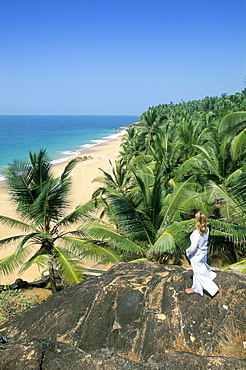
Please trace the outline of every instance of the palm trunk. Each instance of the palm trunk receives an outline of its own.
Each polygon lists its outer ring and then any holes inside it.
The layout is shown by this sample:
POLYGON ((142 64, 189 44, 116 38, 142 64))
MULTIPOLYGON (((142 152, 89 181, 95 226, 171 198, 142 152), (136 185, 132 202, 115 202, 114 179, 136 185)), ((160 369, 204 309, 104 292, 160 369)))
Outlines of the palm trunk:
POLYGON ((55 280, 54 270, 52 262, 50 262, 49 265, 49 277, 50 283, 52 294, 56 293, 58 291, 57 286, 55 280))

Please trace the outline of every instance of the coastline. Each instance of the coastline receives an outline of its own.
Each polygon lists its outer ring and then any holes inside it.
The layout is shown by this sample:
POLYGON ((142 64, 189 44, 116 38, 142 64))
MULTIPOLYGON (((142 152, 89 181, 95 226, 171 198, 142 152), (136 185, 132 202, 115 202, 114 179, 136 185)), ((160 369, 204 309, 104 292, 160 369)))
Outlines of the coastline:
MULTIPOLYGON (((123 126, 121 127, 114 128, 114 132, 107 136, 103 137, 99 139, 88 140, 88 143, 81 145, 80 149, 72 150, 60 151, 60 152, 57 158, 57 156, 51 161, 53 166, 67 162, 73 158, 82 155, 88 154, 93 148, 104 144, 111 141, 119 138, 123 136, 126 132, 126 130, 128 126, 123 126)), ((6 181, 3 176, 3 175, 0 174, 0 189, 6 186, 6 181)), ((3 172, 2 171, 4 167, 2 167, 0 172, 3 172)), ((49 152, 47 152, 48 154, 49 156, 49 152)), ((132 124, 128 125, 131 126, 132 124)), ((132 123, 135 124, 137 123, 132 123)), ((28 162, 28 157, 27 160, 28 162)))
MULTIPOLYGON (((52 166, 52 170, 55 177, 60 176, 66 165, 72 158, 85 156, 90 157, 86 160, 83 160, 77 164, 71 173, 72 184, 71 189, 71 193, 69 199, 70 206, 68 208, 68 213, 77 206, 86 202, 90 199, 93 193, 101 184, 92 181, 103 174, 100 168, 107 172, 111 172, 110 159, 113 164, 119 156, 120 147, 122 134, 116 137, 83 149, 78 152, 78 154, 52 166)), ((41 275, 41 273, 37 267, 33 266, 25 272, 21 273, 16 271, 7 276, 0 275, 0 285, 12 284, 18 276, 24 280, 32 281, 41 275)), ((10 200, 6 187, 0 185, 0 200, 1 214, 9 217, 18 218, 18 217, 15 211, 15 205, 10 200)), ((1 224, 0 227, 0 238, 2 239, 9 236, 18 235, 20 231, 1 224)), ((1 247, 0 252, 0 260, 13 252, 14 248, 10 246, 6 247, 1 247)))

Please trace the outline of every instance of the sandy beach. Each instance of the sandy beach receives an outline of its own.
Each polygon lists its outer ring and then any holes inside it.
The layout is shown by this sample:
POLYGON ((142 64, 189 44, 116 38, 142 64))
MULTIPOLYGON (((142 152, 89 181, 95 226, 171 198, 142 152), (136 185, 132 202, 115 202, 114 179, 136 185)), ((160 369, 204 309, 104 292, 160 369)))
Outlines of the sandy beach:
MULTIPOLYGON (((113 163, 117 159, 119 152, 121 137, 116 139, 91 148, 80 154, 79 157, 88 156, 93 158, 80 162, 76 165, 71 174, 72 182, 72 186, 70 198, 71 207, 68 212, 75 208, 77 205, 82 204, 88 201, 93 193, 101 184, 92 181, 97 177, 102 175, 100 168, 108 172, 111 172, 111 167, 109 160, 113 163)), ((24 280, 31 281, 40 276, 40 271, 34 266, 27 271, 22 273, 16 271, 7 276, 0 275, 0 285, 13 283, 18 276, 24 280)), ((18 218, 18 217, 15 211, 15 206, 11 201, 8 193, 5 187, 0 188, 0 214, 11 217, 18 218)), ((15 229, 15 230, 4 225, 0 224, 0 238, 2 239, 9 236, 17 235, 21 232, 15 229)), ((56 178, 60 175, 65 167, 67 162, 64 162, 53 166, 53 172, 56 178)), ((0 259, 4 258, 14 251, 13 247, 1 247, 0 252, 0 259)))

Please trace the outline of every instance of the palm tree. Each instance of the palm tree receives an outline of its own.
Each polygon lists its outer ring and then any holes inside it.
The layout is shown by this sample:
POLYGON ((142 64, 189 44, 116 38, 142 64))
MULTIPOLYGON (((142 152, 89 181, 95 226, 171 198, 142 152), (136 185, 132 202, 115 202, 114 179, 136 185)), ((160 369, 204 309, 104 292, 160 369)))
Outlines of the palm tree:
POLYGON ((160 128, 163 124, 164 122, 167 118, 167 116, 163 114, 163 115, 158 112, 158 110, 152 107, 153 108, 149 108, 147 112, 143 113, 140 118, 139 126, 138 127, 141 134, 145 137, 145 142, 146 148, 147 150, 149 145, 154 145, 156 136, 160 130, 160 128))
POLYGON ((41 150, 38 154, 34 153, 30 153, 30 163, 24 163, 16 161, 6 169, 5 174, 12 199, 17 205, 17 211, 20 216, 20 220, 1 215, 0 222, 9 226, 18 228, 23 232, 18 235, 10 237, 0 240, 0 245, 15 244, 16 248, 13 254, 0 260, 0 273, 7 274, 16 268, 22 266, 24 270, 28 268, 34 263, 41 267, 49 265, 50 278, 53 283, 53 291, 56 291, 56 286, 54 282, 54 268, 57 267, 61 270, 66 280, 71 283, 75 283, 80 282, 83 276, 82 271, 76 263, 84 254, 86 245, 91 243, 78 230, 68 231, 67 227, 80 220, 83 214, 89 210, 92 206, 91 202, 78 207, 68 215, 65 215, 65 210, 69 204, 67 200, 71 183, 69 175, 76 164, 76 158, 70 161, 59 178, 54 178, 51 171, 51 162, 47 156, 45 150, 41 150))
POLYGON ((206 147, 202 145, 193 145, 199 151, 200 164, 213 178, 216 183, 223 184, 221 183, 227 184, 236 179, 240 173, 245 171, 246 165, 245 157, 246 133, 245 123, 246 121, 246 112, 235 112, 229 114, 222 119, 218 128, 218 135, 211 143, 210 147, 206 147))
POLYGON ((232 161, 236 161, 240 158, 245 154, 246 140, 246 111, 239 112, 234 112, 227 115, 221 120, 219 127, 219 134, 224 141, 227 136, 231 142, 232 137, 233 138, 230 149, 232 161))
POLYGON ((109 243, 115 248, 121 251, 124 260, 128 260, 137 259, 145 257, 161 260, 166 259, 170 252, 173 254, 184 250, 187 242, 187 234, 192 227, 194 222, 190 220, 195 210, 201 208, 201 201, 193 183, 191 178, 183 183, 176 185, 171 189, 165 187, 163 181, 163 174, 161 168, 157 168, 149 166, 146 166, 137 170, 132 169, 131 185, 123 191, 115 188, 115 182, 107 177, 102 181, 104 184, 104 190, 95 194, 98 200, 97 205, 103 208, 103 219, 96 218, 88 220, 81 228, 92 238, 97 238, 109 243), (186 214, 187 220, 183 219, 186 214))
MULTIPOLYGON (((134 161, 127 161, 132 165, 127 167, 132 173, 131 184, 135 182, 136 186, 127 190, 120 200, 113 194, 114 206, 118 205, 117 211, 120 216, 124 198, 126 199, 141 216, 145 215, 145 223, 151 218, 150 214, 144 210, 153 208, 150 204, 143 210, 141 209, 146 195, 152 191, 157 168, 161 168, 162 202, 157 203, 161 206, 160 218, 163 224, 153 232, 153 224, 151 233, 146 232, 149 241, 145 243, 145 250, 162 253, 169 250, 181 249, 187 241, 182 236, 186 235, 190 225, 194 225, 188 220, 182 220, 182 214, 187 218, 194 211, 203 207, 205 212, 208 216, 212 227, 211 244, 216 245, 220 244, 222 249, 237 261, 237 255, 242 248, 244 231, 240 228, 240 221, 234 218, 230 210, 230 220, 228 216, 228 209, 237 205, 237 200, 232 198, 230 187, 237 182, 238 178, 245 170, 245 112, 234 112, 223 118, 220 124, 214 111, 214 107, 221 102, 219 98, 208 98, 206 114, 201 108, 203 101, 184 103, 172 107, 171 109, 166 105, 151 108, 141 116, 140 125, 141 133, 145 132, 145 149, 140 162, 140 155, 136 156, 134 161), (193 199, 193 211, 192 206, 185 203, 186 209, 175 212, 167 208, 168 200, 173 198, 178 200, 181 207, 183 195, 192 199, 191 190, 183 188, 184 181, 191 177, 202 186, 196 196, 196 203, 193 199), (146 180, 147 167, 153 170, 152 184, 146 180), (129 199, 131 193, 143 200, 139 204, 135 198, 129 199), (159 122, 159 116, 166 116, 165 124, 159 122), (178 229, 183 230, 178 237, 178 229), (228 244, 228 236, 232 242, 228 244), (144 185, 136 184, 141 181, 144 185), (206 188, 209 181, 209 189, 206 188), (214 205, 220 205, 217 209, 214 205), (178 188, 182 189, 179 194, 178 188), (237 244, 240 239, 240 246, 237 244)), ((123 162, 127 157, 129 152, 126 144, 122 153, 123 162)), ((231 106, 229 97, 225 96, 223 105, 227 108, 231 106)), ((115 227, 122 231, 122 222, 115 227)), ((127 136, 124 142, 127 143, 127 136)), ((130 232, 133 227, 129 227, 130 232)), ((135 242, 138 237, 134 237, 135 242)), ((141 228, 138 226, 139 233, 141 228)))
MULTIPOLYGON (((112 174, 108 173, 102 169, 99 169, 103 172, 104 176, 105 177, 98 177, 93 180, 93 182, 102 182, 107 187, 111 187, 116 190, 123 193, 126 192, 128 187, 129 187, 130 177, 131 177, 127 168, 125 161, 124 162, 122 158, 120 159, 115 161, 115 168, 113 165, 111 161, 109 160, 110 166, 111 164, 112 174)), ((100 192, 100 191, 105 188, 99 188, 96 192, 96 193, 100 192)), ((92 196, 95 197, 95 194, 92 196)))
POLYGON ((121 145, 121 149, 124 151, 119 154, 123 153, 126 160, 128 161, 142 154, 145 150, 145 138, 144 134, 139 131, 138 127, 134 126, 130 126, 127 130, 127 134, 125 134, 122 138, 121 145))
POLYGON ((225 253, 231 262, 237 262, 244 258, 245 258, 246 248, 246 196, 245 198, 246 178, 245 173, 242 173, 237 179, 232 187, 229 188, 222 184, 215 184, 212 180, 209 184, 210 188, 207 194, 207 200, 212 204, 216 204, 216 211, 211 213, 210 221, 212 228, 211 239, 212 245, 212 253, 217 250, 219 244, 219 250, 225 253))

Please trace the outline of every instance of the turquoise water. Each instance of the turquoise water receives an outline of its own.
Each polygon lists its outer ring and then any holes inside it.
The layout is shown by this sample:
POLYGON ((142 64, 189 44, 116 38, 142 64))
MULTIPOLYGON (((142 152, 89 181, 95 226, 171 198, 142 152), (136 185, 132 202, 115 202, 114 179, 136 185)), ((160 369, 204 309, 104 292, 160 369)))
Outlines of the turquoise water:
POLYGON ((124 130, 119 128, 130 125, 138 119, 132 116, 0 116, 0 171, 15 159, 24 161, 28 160, 29 151, 38 151, 41 149, 46 149, 49 157, 56 163, 62 162, 68 158, 77 154, 82 150, 91 146, 105 142, 123 134, 124 130))

